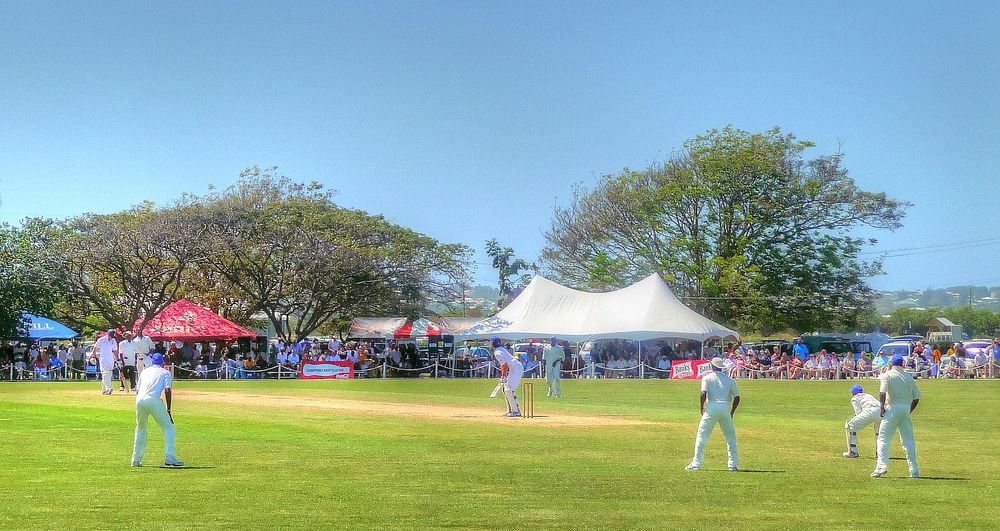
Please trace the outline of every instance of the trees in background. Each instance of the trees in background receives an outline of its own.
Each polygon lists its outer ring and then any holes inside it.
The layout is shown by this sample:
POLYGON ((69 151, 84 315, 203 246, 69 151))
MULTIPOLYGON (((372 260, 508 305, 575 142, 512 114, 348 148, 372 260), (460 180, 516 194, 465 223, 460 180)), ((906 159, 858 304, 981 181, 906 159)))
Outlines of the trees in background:
POLYGON ((842 153, 807 160, 802 153, 813 144, 783 134, 776 128, 758 134, 727 127, 688 140, 681 151, 640 171, 628 170, 604 176, 594 190, 576 189, 571 206, 555 212, 541 259, 544 269, 561 281, 580 288, 611 289, 631 283, 654 271, 659 273, 691 307, 745 329, 784 329, 809 330, 850 327, 871 313, 874 293, 864 280, 881 272, 880 262, 862 260, 859 253, 874 240, 858 236, 858 229, 898 229, 908 203, 859 189, 842 164, 842 153))
POLYGON ((30 220, 21 227, 13 227, 6 224, 0 224, 0 338, 24 337, 27 331, 22 312, 44 315, 49 313, 59 297, 61 286, 59 278, 55 273, 56 267, 55 257, 48 250, 45 235, 33 231, 36 220, 30 220))
POLYGON ((333 194, 318 184, 302 185, 275 173, 275 169, 245 169, 235 186, 203 196, 186 195, 171 205, 158 208, 150 202, 112 215, 85 215, 58 221, 35 221, 56 258, 51 272, 63 282, 62 299, 57 306, 58 317, 78 327, 130 326, 137 321, 144 324, 175 299, 187 298, 242 324, 250 324, 255 315, 263 314, 283 338, 299 339, 322 327, 339 326, 352 315, 385 313, 409 315, 421 313, 431 299, 451 298, 467 278, 467 263, 472 251, 462 245, 446 244, 364 212, 340 207, 333 200, 333 194))
POLYGON ((486 242, 486 252, 492 261, 492 267, 497 269, 499 297, 497 304, 499 309, 509 303, 516 291, 524 288, 531 281, 531 275, 527 272, 537 270, 537 265, 515 257, 513 247, 501 247, 496 239, 492 238, 486 242))

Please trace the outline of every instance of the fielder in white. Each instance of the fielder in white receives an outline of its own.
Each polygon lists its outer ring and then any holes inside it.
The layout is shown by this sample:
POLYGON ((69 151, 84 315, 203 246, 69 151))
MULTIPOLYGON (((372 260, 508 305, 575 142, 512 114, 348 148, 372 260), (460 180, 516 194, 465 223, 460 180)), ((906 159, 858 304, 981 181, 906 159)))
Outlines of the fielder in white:
POLYGON ((561 375, 562 365, 565 359, 565 352, 562 346, 560 346, 556 337, 550 338, 550 344, 543 349, 543 358, 545 365, 546 377, 548 389, 547 394, 548 398, 554 395, 557 399, 561 397, 561 375))
POLYGON ((169 371, 163 368, 164 360, 162 354, 154 354, 151 358, 152 365, 148 367, 140 374, 137 386, 136 407, 136 426, 133 453, 131 463, 131 467, 140 467, 147 443, 148 417, 152 416, 163 432, 165 441, 164 462, 165 466, 183 467, 183 463, 175 458, 175 429, 171 413, 171 393, 172 377, 169 371), (161 392, 164 396, 166 401, 166 407, 160 397, 161 392))
POLYGON ((504 383, 503 390, 507 401, 508 411, 504 416, 513 417, 521 417, 522 415, 515 392, 519 384, 523 374, 523 365, 504 347, 503 347, 499 338, 493 338, 492 342, 494 349, 494 357, 500 365, 501 374, 506 374, 506 382, 504 383))
POLYGON ((851 403, 856 414, 845 422, 848 445, 848 452, 844 452, 843 456, 847 458, 859 458, 857 433, 869 425, 874 423, 874 429, 876 437, 876 454, 877 452, 877 437, 881 423, 881 405, 871 394, 865 393, 861 385, 855 384, 851 390, 852 396, 851 403))
POLYGON ((882 420, 878 435, 877 466, 871 475, 874 479, 883 476, 888 472, 889 450, 893 438, 898 430, 909 468, 910 476, 914 478, 920 477, 916 456, 916 451, 911 418, 911 413, 916 407, 921 396, 913 378, 903 370, 904 359, 900 354, 892 357, 892 368, 880 375, 880 408, 882 420))
POLYGON ((115 338, 117 332, 113 329, 109 329, 106 334, 95 342, 93 349, 93 353, 97 356, 102 377, 102 394, 109 395, 113 393, 113 388, 112 375, 116 359, 118 355, 118 344, 115 338))
POLYGON ((700 470, 703 462, 704 450, 714 428, 718 422, 725 437, 728 451, 728 471, 738 471, 739 459, 737 449, 736 433, 733 421, 733 416, 740 403, 740 393, 734 380, 724 373, 725 363, 721 357, 715 357, 711 361, 712 372, 702 377, 700 399, 700 408, 702 416, 697 433, 694 458, 685 469, 689 471, 700 470))

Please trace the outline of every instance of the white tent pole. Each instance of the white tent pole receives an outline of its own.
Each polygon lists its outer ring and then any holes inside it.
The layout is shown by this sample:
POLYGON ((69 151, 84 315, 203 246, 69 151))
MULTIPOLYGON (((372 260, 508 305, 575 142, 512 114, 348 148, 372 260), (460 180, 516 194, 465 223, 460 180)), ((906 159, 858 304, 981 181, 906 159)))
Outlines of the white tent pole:
POLYGON ((642 353, 642 343, 641 338, 638 342, 638 350, 639 372, 639 378, 641 381, 644 377, 644 359, 642 353))

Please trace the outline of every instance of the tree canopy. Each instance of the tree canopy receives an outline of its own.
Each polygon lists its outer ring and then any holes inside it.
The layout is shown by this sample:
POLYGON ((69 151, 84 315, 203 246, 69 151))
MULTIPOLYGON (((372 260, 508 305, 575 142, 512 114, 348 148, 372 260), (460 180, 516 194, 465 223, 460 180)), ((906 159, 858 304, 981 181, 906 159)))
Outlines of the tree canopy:
POLYGON ((800 330, 848 327, 870 314, 874 294, 865 279, 881 272, 880 262, 862 260, 859 252, 876 240, 857 236, 860 228, 893 230, 900 227, 908 203, 860 189, 843 166, 841 153, 806 159, 803 153, 814 144, 783 133, 777 128, 757 134, 729 127, 697 136, 664 161, 638 171, 629 169, 603 177, 593 190, 577 188, 571 205, 555 212, 541 261, 547 273, 570 285, 593 289, 609 289, 626 285, 656 270, 694 308, 747 330, 794 328, 800 330))
POLYGON ((254 316, 265 316, 279 334, 289 339, 299 339, 319 328, 336 328, 357 314, 420 314, 432 299, 450 298, 468 278, 467 265, 471 251, 464 245, 446 244, 370 214, 336 205, 333 192, 316 183, 301 185, 277 173, 275 168, 245 170, 233 186, 201 196, 188 194, 162 208, 148 202, 119 213, 101 215, 88 214, 58 221, 36 220, 38 231, 46 235, 57 258, 53 271, 64 283, 64 296, 57 307, 61 318, 79 327, 130 326, 137 321, 144 324, 170 303, 182 297, 205 306, 240 324, 253 325, 254 316))

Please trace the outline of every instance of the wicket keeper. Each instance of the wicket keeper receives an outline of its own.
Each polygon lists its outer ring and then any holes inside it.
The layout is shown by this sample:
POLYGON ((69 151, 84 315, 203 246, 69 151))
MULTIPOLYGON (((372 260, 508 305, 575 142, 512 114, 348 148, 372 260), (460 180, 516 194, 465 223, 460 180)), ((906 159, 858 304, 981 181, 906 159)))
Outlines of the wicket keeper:
POLYGON ((852 396, 851 403, 855 413, 854 417, 846 421, 845 426, 848 444, 848 452, 842 453, 845 458, 859 458, 857 433, 874 422, 874 429, 876 437, 876 454, 877 452, 877 437, 881 423, 880 404, 872 395, 865 393, 861 385, 855 384, 851 390, 852 396))

